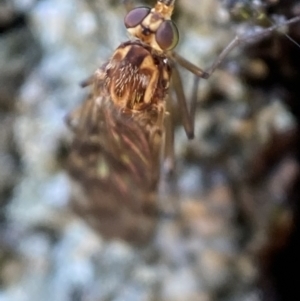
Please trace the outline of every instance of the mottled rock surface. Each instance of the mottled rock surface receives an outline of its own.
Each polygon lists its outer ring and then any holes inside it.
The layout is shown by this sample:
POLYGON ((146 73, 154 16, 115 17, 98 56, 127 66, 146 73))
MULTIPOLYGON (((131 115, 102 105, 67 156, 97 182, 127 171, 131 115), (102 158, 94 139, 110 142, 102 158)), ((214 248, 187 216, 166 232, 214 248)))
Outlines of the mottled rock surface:
MULTIPOLYGON (((159 222, 154 240, 146 247, 140 249, 122 241, 107 241, 89 228, 73 213, 68 204, 71 188, 65 168, 67 154, 71 135, 64 121, 65 116, 82 101, 87 92, 79 87, 78 83, 87 77, 110 56, 115 48, 127 38, 123 24, 124 8, 118 1, 2 0, 0 4, 0 191, 0 301, 69 300, 153 300, 170 301, 193 300, 202 301, 223 300, 280 300, 280 285, 271 273, 275 256, 287 243, 294 226, 295 215, 293 210, 297 196, 295 188, 299 174, 297 155, 299 109, 297 105, 300 95, 298 58, 300 54, 300 48, 282 35, 275 35, 251 46, 237 48, 208 81, 201 80, 196 114, 195 139, 189 143, 181 126, 176 127, 176 174, 170 181, 162 177, 159 200, 175 214, 163 216, 159 222)), ((255 28, 253 9, 290 18, 297 9, 292 0, 284 7, 277 4, 236 9, 243 1, 198 1, 178 0, 175 16, 181 35, 181 41, 176 51, 203 68, 209 67, 215 58, 237 32, 248 32, 255 28), (230 9, 238 12, 230 16, 230 9)), ((181 69, 187 96, 191 90, 193 77, 181 69)), ((295 40, 300 41, 299 24, 292 27, 290 34, 295 40)), ((180 125, 180 113, 175 109, 176 124, 180 125)))

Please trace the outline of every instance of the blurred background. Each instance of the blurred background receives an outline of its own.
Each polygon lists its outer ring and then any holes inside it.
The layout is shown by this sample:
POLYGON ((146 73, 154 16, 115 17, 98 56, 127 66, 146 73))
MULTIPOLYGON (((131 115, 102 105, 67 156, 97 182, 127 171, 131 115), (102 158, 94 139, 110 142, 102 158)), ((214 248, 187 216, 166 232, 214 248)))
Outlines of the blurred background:
MULTIPOLYGON (((200 81, 196 117, 195 140, 188 141, 180 124, 180 112, 174 115, 176 122, 176 173, 172 179, 161 178, 159 202, 172 202, 180 213, 181 219, 163 218, 158 222, 155 237, 146 247, 139 248, 121 240, 104 240, 73 213, 68 204, 71 190, 65 168, 71 134, 64 122, 65 116, 83 100, 87 92, 77 84, 93 73, 97 67, 107 60, 119 44, 128 38, 122 22, 126 11, 120 0, 0 0, 0 265, 0 301, 135 300, 179 301, 184 300, 215 301, 298 300, 298 287, 299 253, 299 154, 300 46, 300 24, 296 24, 270 36, 234 50, 210 79, 200 81), (293 42, 283 33, 288 33, 293 42)), ((177 0, 174 18, 182 35, 177 52, 202 68, 208 68, 220 52, 236 34, 249 34, 262 27, 268 27, 274 22, 290 18, 300 13, 299 1, 193 0, 177 0)), ((186 94, 190 97, 193 76, 181 69, 186 94)))

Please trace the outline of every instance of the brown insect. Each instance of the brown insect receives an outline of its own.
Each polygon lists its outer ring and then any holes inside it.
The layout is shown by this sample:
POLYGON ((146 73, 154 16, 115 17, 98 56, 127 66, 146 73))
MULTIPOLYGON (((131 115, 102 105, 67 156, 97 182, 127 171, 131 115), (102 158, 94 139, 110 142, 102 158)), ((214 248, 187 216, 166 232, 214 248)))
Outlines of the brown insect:
MULTIPOLYGON (((205 72, 183 58, 172 50, 178 42, 178 31, 171 18, 175 0, 158 0, 153 8, 141 7, 131 10, 125 18, 125 25, 134 39, 121 44, 106 63, 102 65, 84 85, 92 87, 89 96, 80 107, 70 114, 68 122, 74 133, 68 167, 69 173, 75 183, 72 201, 75 209, 89 224, 107 238, 118 237, 136 243, 147 242, 153 234, 159 212, 155 196, 161 168, 162 147, 167 139, 165 155, 172 157, 172 130, 165 131, 166 109, 166 101, 172 76, 173 86, 183 117, 183 124, 188 138, 194 138, 194 115, 196 99, 196 92, 189 110, 187 105, 176 65, 178 64, 195 74, 197 78, 208 78, 231 50, 239 44, 260 36, 266 35, 278 27, 276 25, 247 38, 237 37, 223 51, 209 70, 205 72)), ((300 21, 300 16, 285 22, 285 25, 300 21)))

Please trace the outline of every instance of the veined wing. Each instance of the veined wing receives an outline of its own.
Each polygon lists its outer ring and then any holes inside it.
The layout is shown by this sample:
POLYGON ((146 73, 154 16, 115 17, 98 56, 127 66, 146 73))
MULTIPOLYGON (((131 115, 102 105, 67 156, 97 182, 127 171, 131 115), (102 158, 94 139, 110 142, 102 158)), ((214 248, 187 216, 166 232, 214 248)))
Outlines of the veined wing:
POLYGON ((74 137, 68 167, 70 175, 76 184, 73 190, 73 204, 76 210, 88 223, 105 237, 117 237, 137 243, 147 241, 152 234, 156 224, 157 210, 157 203, 155 197, 156 188, 159 177, 161 144, 162 144, 164 107, 152 106, 142 111, 122 110, 114 104, 106 90, 101 88, 101 84, 94 78, 94 91, 86 100, 81 107, 71 114, 69 122, 74 129, 74 137))

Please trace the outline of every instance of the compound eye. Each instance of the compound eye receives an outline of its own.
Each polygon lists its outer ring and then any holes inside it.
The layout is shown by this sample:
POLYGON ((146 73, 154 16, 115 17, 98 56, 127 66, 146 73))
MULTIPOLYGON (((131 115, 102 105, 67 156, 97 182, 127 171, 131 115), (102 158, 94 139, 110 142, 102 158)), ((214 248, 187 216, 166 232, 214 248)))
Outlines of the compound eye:
POLYGON ((159 27, 156 33, 156 40, 157 44, 161 47, 162 50, 170 50, 174 48, 177 44, 179 40, 179 35, 178 30, 176 26, 172 21, 168 20, 169 21, 164 21, 159 27))
POLYGON ((126 28, 131 28, 135 27, 141 23, 149 13, 150 13, 151 9, 147 7, 140 7, 132 10, 125 16, 124 21, 126 28))

